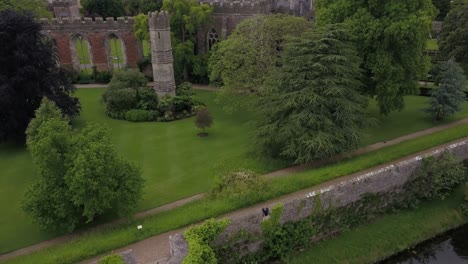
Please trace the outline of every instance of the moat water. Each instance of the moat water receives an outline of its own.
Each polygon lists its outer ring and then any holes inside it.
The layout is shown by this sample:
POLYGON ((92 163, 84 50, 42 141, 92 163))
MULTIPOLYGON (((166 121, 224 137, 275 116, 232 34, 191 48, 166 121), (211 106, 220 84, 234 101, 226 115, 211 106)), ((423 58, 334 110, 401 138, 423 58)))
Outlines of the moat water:
POLYGON ((468 264, 468 224, 458 229, 449 232, 434 239, 427 241, 412 249, 404 252, 385 261, 381 262, 383 264, 468 264))

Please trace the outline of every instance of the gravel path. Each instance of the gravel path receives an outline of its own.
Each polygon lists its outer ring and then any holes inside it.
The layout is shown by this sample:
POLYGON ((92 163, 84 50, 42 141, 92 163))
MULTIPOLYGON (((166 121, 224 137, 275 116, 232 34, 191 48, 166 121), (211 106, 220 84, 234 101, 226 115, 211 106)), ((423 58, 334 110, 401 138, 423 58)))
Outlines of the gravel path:
MULTIPOLYGON (((264 177, 271 178, 282 177, 294 173, 307 170, 316 167, 335 162, 350 156, 354 156, 363 154, 388 146, 394 145, 406 140, 413 139, 425 135, 440 131, 460 125, 468 123, 468 117, 461 120, 448 124, 431 128, 397 138, 389 141, 377 143, 357 150, 350 154, 336 156, 329 159, 319 161, 309 164, 291 167, 268 173, 264 177)), ((118 250, 119 252, 133 249, 133 254, 135 254, 140 263, 149 263, 157 259, 162 259, 168 256, 169 252, 168 238, 171 234, 183 232, 183 229, 173 231, 147 239, 118 250)), ((51 246, 67 242, 83 235, 88 231, 77 232, 59 237, 8 253, 0 255, 0 261, 31 253, 45 248, 51 246)), ((134 216, 138 219, 182 206, 190 202, 203 198, 204 194, 198 194, 162 206, 138 213, 134 216)), ((294 197, 300 193, 307 193, 317 188, 322 188, 327 185, 331 185, 348 177, 354 177, 353 174, 314 187, 300 192, 291 194, 285 197, 294 197)), ((91 230, 103 229, 123 223, 125 220, 118 220, 92 228, 91 230)), ((261 204, 253 207, 233 212, 232 214, 239 214, 246 210, 262 208, 261 204)), ((273 201, 264 202, 264 204, 277 203, 273 201)), ((201 89, 213 89, 210 87, 201 87, 201 89)), ((231 214, 224 216, 228 218, 231 214)))

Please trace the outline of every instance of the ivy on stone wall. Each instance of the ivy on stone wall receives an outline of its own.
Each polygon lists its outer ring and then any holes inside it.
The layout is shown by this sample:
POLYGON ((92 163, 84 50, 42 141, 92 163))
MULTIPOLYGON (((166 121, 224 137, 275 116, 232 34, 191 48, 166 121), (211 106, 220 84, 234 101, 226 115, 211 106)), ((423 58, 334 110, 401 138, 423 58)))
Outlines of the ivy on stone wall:
MULTIPOLYGON (((262 222, 263 235, 260 239, 257 235, 250 243, 258 243, 261 238, 263 241, 258 252, 240 257, 235 256, 243 255, 238 252, 243 249, 236 246, 236 241, 231 241, 229 245, 223 244, 223 250, 215 249, 220 263, 262 263, 274 260, 282 259, 293 251, 306 247, 317 241, 325 239, 377 218, 377 217, 403 209, 416 207, 423 200, 443 199, 448 195, 461 183, 467 181, 466 170, 461 161, 447 151, 438 156, 424 159, 421 167, 414 175, 413 179, 402 187, 383 193, 368 193, 363 195, 360 200, 343 207, 328 206, 319 195, 313 197, 314 210, 310 216, 298 222, 289 222, 282 225, 279 222, 283 210, 273 209, 271 218, 262 222)), ((463 206, 468 213, 468 183, 466 184, 467 201, 463 206)), ((247 247, 248 241, 243 242, 244 251, 247 247)), ((248 236, 243 236, 244 241, 248 236)))

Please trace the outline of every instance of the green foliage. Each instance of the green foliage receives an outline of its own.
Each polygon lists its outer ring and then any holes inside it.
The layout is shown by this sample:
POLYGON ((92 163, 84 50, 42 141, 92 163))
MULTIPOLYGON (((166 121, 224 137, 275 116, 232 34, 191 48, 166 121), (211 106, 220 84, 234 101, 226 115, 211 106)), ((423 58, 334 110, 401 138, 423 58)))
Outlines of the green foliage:
POLYGON ((123 259, 120 255, 110 255, 103 258, 98 261, 98 264, 125 264, 125 263, 123 259))
POLYGON ((43 0, 3 0, 1 1, 0 2, 0 10, 11 9, 24 12, 31 12, 34 14, 35 18, 52 18, 52 14, 48 9, 47 2, 43 0))
POLYGON ((301 164, 352 150, 359 146, 362 135, 362 128, 368 121, 365 110, 367 103, 367 98, 359 94, 360 83, 359 58, 355 55, 355 51, 349 41, 349 36, 340 25, 334 25, 329 27, 315 30, 291 41, 286 47, 281 66, 272 70, 261 92, 262 94, 255 106, 257 111, 260 115, 256 132, 256 141, 261 153, 268 156, 279 157, 297 164, 301 164))
POLYGON ((134 109, 130 110, 125 113, 125 120, 133 122, 140 122, 153 121, 156 119, 151 119, 155 117, 153 116, 152 116, 148 110, 137 109, 134 109))
POLYGON ((284 207, 283 204, 277 204, 271 208, 269 217, 263 220, 262 223, 262 233, 267 237, 273 235, 277 230, 277 228, 281 226, 280 220, 283 212, 284 207))
POLYGON ((36 119, 33 119, 28 129, 27 145, 33 160, 38 169, 39 179, 31 186, 26 194, 23 204, 23 208, 42 228, 63 231, 72 231, 82 224, 91 222, 95 217, 110 212, 117 213, 122 216, 130 216, 141 197, 143 184, 139 169, 135 165, 124 160, 118 156, 110 142, 107 130, 101 126, 95 125, 88 126, 79 133, 73 133, 66 119, 57 114, 58 111, 51 102, 44 100, 41 106, 36 113, 36 119))
POLYGON ((457 112, 461 111, 461 105, 465 100, 464 86, 465 80, 463 69, 452 59, 442 65, 440 75, 437 77, 439 84, 438 88, 431 93, 431 98, 429 102, 429 108, 425 111, 431 114, 433 121, 440 121, 457 112))
POLYGON ((345 23, 350 25, 350 31, 362 61, 362 67, 364 74, 365 93, 375 97, 379 103, 380 113, 387 115, 392 111, 404 109, 404 103, 403 96, 416 93, 416 81, 427 73, 429 69, 429 60, 423 53, 426 47, 426 41, 431 31, 431 24, 435 14, 435 9, 430 0, 386 1, 371 0, 367 1, 343 0, 338 1, 332 0, 317 0, 316 5, 316 18, 317 26, 322 26, 331 23, 345 23))
POLYGON ((454 2, 451 10, 445 19, 442 28, 440 35, 440 49, 441 53, 446 59, 455 58, 458 62, 463 63, 468 63, 468 3, 463 4, 463 2, 459 0, 454 2))
MULTIPOLYGON (((72 96, 75 90, 67 71, 58 66, 56 49, 52 41, 41 32, 41 26, 31 13, 19 11, 12 9, 0 10, 0 41, 1 45, 0 52, 0 74, 1 91, 0 102, 0 142, 9 141, 24 142, 26 129, 30 121, 34 116, 34 111, 41 105, 41 100, 45 97, 54 102, 62 111, 66 115, 71 118, 77 117, 80 112, 80 105, 78 99, 72 96)), ((37 1, 30 1, 33 6, 37 1)), ((11 3, 24 3, 15 1, 11 3)))
POLYGON ((148 82, 147 80, 142 73, 135 69, 124 69, 120 71, 115 73, 114 74, 109 84, 109 90, 113 90, 129 88, 136 89, 143 87, 146 87, 148 82))
POLYGON ((209 60, 210 80, 213 83, 223 83, 223 87, 219 99, 230 110, 246 105, 245 97, 249 97, 253 93, 257 93, 259 88, 269 78, 266 74, 279 63, 281 54, 287 40, 287 36, 293 36, 298 37, 310 29, 310 24, 304 18, 286 15, 271 15, 267 16, 257 16, 243 20, 236 28, 232 34, 225 40, 216 45, 209 60))
POLYGON ((213 122, 213 119, 210 112, 209 112, 208 108, 204 107, 202 107, 198 109, 197 112, 195 119, 195 124, 197 128, 202 129, 203 133, 205 133, 206 128, 212 127, 211 126, 213 122))
POLYGON ((214 180, 214 182, 209 194, 210 198, 226 198, 235 200, 238 199, 244 199, 247 197, 260 197, 266 191, 268 186, 264 178, 260 175, 250 170, 246 169, 238 169, 235 171, 229 171, 217 176, 214 180))
POLYGON ((124 69, 114 74, 107 90, 103 95, 103 100, 106 104, 107 114, 112 117, 120 119, 126 117, 125 112, 126 112, 132 109, 151 110, 156 110, 159 101, 156 92, 151 88, 147 87, 147 80, 141 72, 133 69, 124 69))
POLYGON ((215 221, 214 219, 209 219, 199 226, 195 226, 188 229, 184 232, 184 236, 189 246, 189 251, 187 256, 183 259, 182 264, 200 264, 198 263, 216 264, 217 262, 215 254, 213 250, 210 246, 210 243, 214 241, 229 224, 230 222, 227 218, 219 221, 215 221))
POLYGON ((149 27, 148 20, 148 16, 144 14, 140 14, 134 17, 134 21, 135 21, 133 26, 134 34, 137 39, 141 41, 145 41, 144 40, 148 41, 150 40, 149 27))
POLYGON ((125 15, 124 5, 122 0, 82 0, 81 5, 86 16, 98 16, 106 18, 109 17, 117 17, 125 15))
POLYGON ((189 82, 184 82, 176 87, 176 95, 179 96, 192 96, 195 94, 192 88, 192 84, 189 82))
POLYGON ((172 41, 174 60, 174 64, 176 80, 181 81, 188 81, 192 76, 196 76, 198 78, 207 78, 199 75, 205 71, 199 67, 203 65, 196 59, 198 55, 195 48, 195 43, 197 43, 197 32, 205 26, 209 25, 213 20, 213 7, 207 4, 201 4, 197 1, 193 0, 164 0, 162 10, 168 11, 170 14, 170 23, 172 34, 172 41), (194 73, 194 62, 197 61, 197 67, 194 73))
POLYGON ((462 211, 466 214, 464 215, 468 215, 468 182, 466 182, 464 186, 464 203, 462 203, 462 207, 461 205, 462 211))
POLYGON ((415 175, 416 179, 410 183, 409 191, 414 195, 416 199, 423 200, 431 200, 437 198, 443 199, 450 194, 454 187, 465 181, 466 181, 466 170, 462 162, 447 150, 438 157, 430 157, 423 160, 423 164, 419 172, 415 175))

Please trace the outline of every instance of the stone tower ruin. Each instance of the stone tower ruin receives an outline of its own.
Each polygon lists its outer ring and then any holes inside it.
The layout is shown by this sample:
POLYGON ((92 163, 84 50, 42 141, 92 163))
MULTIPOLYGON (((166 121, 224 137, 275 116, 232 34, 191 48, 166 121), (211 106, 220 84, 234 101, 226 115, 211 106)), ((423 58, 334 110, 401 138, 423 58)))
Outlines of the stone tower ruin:
POLYGON ((174 96, 176 87, 175 83, 173 63, 173 59, 171 42, 169 14, 165 11, 153 12, 148 14, 149 21, 150 37, 152 61, 154 84, 154 88, 158 96, 162 96, 169 95, 174 96))

